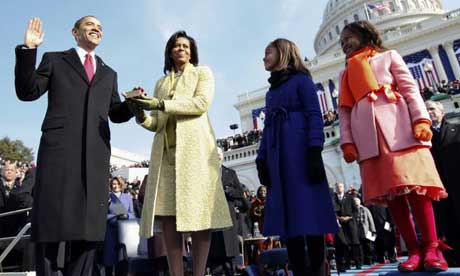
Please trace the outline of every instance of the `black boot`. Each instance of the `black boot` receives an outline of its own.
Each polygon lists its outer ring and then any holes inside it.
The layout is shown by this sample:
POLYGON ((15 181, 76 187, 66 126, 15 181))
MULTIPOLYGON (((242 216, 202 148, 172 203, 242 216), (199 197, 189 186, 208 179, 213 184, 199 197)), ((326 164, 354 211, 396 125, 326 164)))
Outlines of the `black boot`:
POLYGON ((302 235, 298 237, 286 238, 286 244, 288 255, 290 266, 295 276, 308 275, 306 255, 305 244, 305 239, 302 235))
POLYGON ((307 236, 306 238, 307 242, 307 246, 310 263, 310 271, 307 275, 318 276, 326 276, 326 253, 324 240, 324 236, 307 236))

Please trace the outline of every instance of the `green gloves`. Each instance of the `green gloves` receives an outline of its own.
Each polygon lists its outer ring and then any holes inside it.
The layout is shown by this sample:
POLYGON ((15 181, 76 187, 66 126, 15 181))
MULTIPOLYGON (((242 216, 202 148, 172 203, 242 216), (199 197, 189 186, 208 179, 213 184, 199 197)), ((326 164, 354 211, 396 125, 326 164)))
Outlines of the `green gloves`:
POLYGON ((126 102, 130 111, 135 117, 138 122, 141 123, 145 120, 146 117, 143 109, 133 102, 132 101, 131 99, 127 99, 126 102))
POLYGON ((153 97, 142 96, 139 98, 134 98, 128 99, 137 106, 145 110, 158 110, 165 106, 157 98, 153 97))

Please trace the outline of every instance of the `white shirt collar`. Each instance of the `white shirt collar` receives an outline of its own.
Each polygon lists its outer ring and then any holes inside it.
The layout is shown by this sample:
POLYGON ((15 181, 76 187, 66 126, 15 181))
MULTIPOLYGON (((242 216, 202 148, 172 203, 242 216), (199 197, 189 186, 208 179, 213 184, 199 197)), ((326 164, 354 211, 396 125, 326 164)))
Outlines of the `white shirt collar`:
MULTIPOLYGON (((77 45, 76 50, 82 64, 83 65, 86 58, 87 51, 78 46, 77 45)), ((95 57, 95 53, 96 52, 92 51, 88 53, 91 55, 93 63, 93 68, 95 73, 96 71, 97 65, 96 63, 97 61, 95 57)))

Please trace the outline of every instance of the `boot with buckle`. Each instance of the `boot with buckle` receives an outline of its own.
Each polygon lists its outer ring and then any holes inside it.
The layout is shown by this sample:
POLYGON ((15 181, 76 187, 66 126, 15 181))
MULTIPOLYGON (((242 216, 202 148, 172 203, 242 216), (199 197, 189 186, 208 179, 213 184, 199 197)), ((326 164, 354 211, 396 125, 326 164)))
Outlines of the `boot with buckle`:
POLYGON ((442 242, 436 241, 438 242, 432 242, 424 245, 424 267, 425 271, 430 272, 439 272, 448 270, 448 265, 443 255, 441 250, 448 250, 450 247, 446 245, 442 242))
POLYGON ((422 252, 418 249, 409 252, 409 256, 407 260, 403 262, 398 265, 398 271, 401 272, 410 272, 419 271, 422 267, 422 263, 423 259, 422 252))

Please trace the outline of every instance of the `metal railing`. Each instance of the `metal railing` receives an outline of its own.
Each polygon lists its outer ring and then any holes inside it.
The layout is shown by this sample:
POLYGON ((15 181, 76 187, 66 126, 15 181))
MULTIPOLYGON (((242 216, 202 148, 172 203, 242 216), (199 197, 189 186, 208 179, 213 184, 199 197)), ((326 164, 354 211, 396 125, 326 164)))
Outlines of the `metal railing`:
POLYGON ((12 211, 8 212, 0 213, 0 218, 3 217, 4 217, 17 214, 27 212, 32 210, 31 206, 30 208, 26 208, 12 211))
MULTIPOLYGON (((23 227, 16 236, 12 237, 6 237, 0 238, 0 243, 5 242, 11 241, 3 252, 1 253, 0 258, 0 272, 3 272, 3 268, 2 263, 3 261, 12 250, 18 243, 20 240, 30 238, 30 235, 26 235, 26 232, 31 228, 31 224, 30 222, 23 226, 23 227)), ((25 208, 23 209, 18 210, 2 213, 0 213, 0 218, 9 216, 28 212, 32 210, 32 208, 25 208)))

